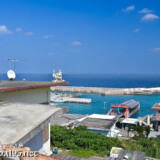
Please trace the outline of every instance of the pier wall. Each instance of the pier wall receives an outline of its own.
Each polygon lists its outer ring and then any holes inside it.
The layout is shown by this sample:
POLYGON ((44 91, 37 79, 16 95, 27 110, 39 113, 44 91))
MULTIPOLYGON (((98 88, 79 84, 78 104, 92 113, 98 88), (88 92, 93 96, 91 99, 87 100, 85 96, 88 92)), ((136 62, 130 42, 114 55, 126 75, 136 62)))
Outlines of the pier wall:
POLYGON ((104 96, 117 95, 150 95, 160 93, 160 87, 152 88, 107 88, 91 87, 81 87, 65 86, 55 86, 50 88, 52 89, 50 90, 54 91, 71 92, 76 92, 89 93, 93 93, 100 94, 104 96))

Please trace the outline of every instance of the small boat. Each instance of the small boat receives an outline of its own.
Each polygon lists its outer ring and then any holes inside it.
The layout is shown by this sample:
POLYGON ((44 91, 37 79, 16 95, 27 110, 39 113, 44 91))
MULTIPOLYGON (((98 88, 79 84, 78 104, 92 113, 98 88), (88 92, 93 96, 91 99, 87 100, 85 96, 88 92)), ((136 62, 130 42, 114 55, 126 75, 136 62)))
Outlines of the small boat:
POLYGON ((60 103, 62 103, 67 102, 62 98, 57 97, 54 99, 50 99, 51 102, 60 103))

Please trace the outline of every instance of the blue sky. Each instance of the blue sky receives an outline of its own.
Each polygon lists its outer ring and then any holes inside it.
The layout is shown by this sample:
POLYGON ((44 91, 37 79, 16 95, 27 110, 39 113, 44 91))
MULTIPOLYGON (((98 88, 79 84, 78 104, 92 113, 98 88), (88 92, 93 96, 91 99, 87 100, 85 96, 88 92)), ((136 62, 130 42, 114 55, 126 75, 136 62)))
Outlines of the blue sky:
POLYGON ((8 62, 5 60, 8 58, 17 58, 23 60, 17 63, 17 72, 22 73, 51 73, 53 69, 57 70, 61 68, 64 73, 102 73, 121 74, 125 73, 142 74, 160 74, 160 1, 158 0, 75 0, 0 0, 0 73, 6 72, 9 68, 8 62))

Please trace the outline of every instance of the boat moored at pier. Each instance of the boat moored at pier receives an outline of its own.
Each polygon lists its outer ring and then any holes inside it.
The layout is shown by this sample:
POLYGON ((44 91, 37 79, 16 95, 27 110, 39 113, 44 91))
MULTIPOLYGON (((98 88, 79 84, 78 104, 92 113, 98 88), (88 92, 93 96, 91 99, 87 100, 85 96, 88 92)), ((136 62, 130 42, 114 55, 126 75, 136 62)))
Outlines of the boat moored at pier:
POLYGON ((123 117, 125 118, 129 118, 133 116, 134 114, 140 110, 140 103, 138 101, 132 100, 128 100, 130 101, 126 101, 120 104, 121 105, 116 104, 111 106, 111 108, 109 112, 109 114, 114 115, 119 118, 123 117), (115 112, 115 108, 118 108, 118 111, 115 112))

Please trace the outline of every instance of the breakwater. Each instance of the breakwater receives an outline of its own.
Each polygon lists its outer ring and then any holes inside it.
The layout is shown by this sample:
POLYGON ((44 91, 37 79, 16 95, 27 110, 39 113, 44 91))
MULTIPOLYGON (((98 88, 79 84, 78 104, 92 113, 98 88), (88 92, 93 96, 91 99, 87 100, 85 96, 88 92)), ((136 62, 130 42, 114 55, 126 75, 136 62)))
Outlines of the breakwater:
POLYGON ((51 91, 55 91, 68 92, 72 92, 89 93, 95 93, 100 94, 104 96, 119 95, 151 95, 155 94, 160 93, 160 87, 150 88, 107 88, 91 87, 81 87, 65 86, 54 86, 56 87, 51 87, 51 91))
POLYGON ((64 97, 63 100, 64 98, 65 102, 72 103, 79 103, 90 104, 91 103, 91 99, 83 98, 76 98, 64 97))

